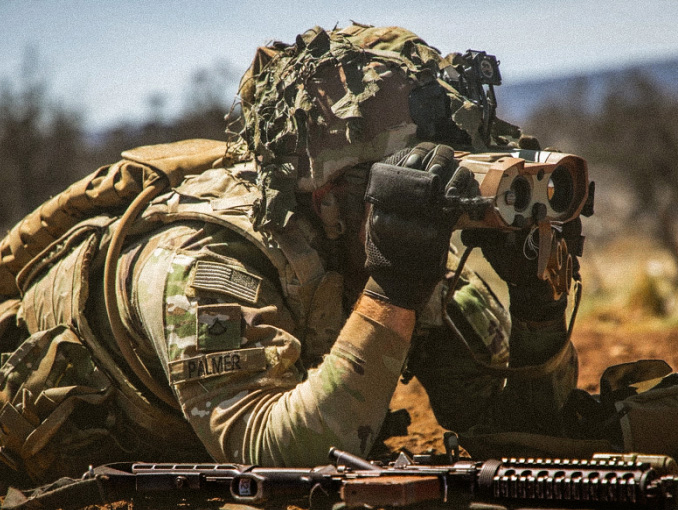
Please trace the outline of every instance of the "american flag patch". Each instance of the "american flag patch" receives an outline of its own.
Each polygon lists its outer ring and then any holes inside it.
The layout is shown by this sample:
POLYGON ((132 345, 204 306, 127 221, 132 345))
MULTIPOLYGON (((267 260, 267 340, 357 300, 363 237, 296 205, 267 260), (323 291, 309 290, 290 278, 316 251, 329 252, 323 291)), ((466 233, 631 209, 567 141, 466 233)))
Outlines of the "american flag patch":
POLYGON ((232 296, 250 303, 255 303, 257 299, 261 282, 261 278, 241 270, 220 262, 200 260, 198 260, 192 284, 190 285, 195 289, 202 290, 232 296))

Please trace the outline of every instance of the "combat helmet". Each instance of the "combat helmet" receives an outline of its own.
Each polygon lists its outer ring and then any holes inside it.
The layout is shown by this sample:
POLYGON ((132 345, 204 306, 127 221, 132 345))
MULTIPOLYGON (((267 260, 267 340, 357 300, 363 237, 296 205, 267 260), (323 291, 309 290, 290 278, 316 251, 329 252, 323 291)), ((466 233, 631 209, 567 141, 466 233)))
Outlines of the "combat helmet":
POLYGON ((492 130, 487 129, 487 115, 481 103, 470 98, 445 75, 463 63, 464 57, 458 53, 443 57, 439 51, 408 30, 398 27, 373 27, 355 23, 345 28, 328 31, 316 26, 297 37, 293 45, 277 42, 259 48, 251 65, 241 80, 239 90, 245 127, 242 135, 256 159, 262 199, 255 213, 254 228, 278 228, 284 226, 294 207, 294 193, 313 192, 325 186, 351 167, 380 160, 404 148, 423 140, 440 142, 481 152, 496 142, 506 143, 502 136, 520 137, 517 127, 492 119, 492 130))

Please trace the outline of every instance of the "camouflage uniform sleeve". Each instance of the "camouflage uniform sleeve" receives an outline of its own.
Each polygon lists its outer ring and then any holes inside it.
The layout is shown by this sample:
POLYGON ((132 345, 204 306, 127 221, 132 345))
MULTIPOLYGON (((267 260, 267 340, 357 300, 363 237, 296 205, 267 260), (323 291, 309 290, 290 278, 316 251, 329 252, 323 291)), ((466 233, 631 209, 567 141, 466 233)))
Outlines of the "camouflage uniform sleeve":
MULTIPOLYGON (((576 384, 577 378, 577 359, 575 349, 571 348, 563 363, 552 373, 532 381, 506 380, 485 373, 475 363, 464 345, 442 322, 438 315, 429 311, 415 338, 408 363, 408 370, 417 377, 427 391, 436 419, 444 427, 461 433, 478 424, 501 430, 554 430, 557 413, 576 384)), ((448 308, 448 313, 476 356, 486 363, 499 366, 507 366, 510 358, 513 366, 541 363, 560 348, 567 339, 564 321, 549 323, 529 323, 513 320, 485 282, 471 270, 465 269, 459 286, 448 308)), ((447 286, 442 283, 438 291, 439 299, 432 302, 434 311, 442 308, 441 302, 447 291, 447 286)), ((456 269, 457 256, 450 254, 449 269, 456 269)))
POLYGON ((295 324, 269 271, 249 262, 259 250, 226 232, 207 235, 193 225, 171 228, 148 239, 132 268, 133 292, 132 304, 141 327, 155 349, 186 418, 215 460, 272 465, 312 465, 326 462, 329 446, 335 446, 365 456, 378 433, 406 356, 407 344, 391 330, 355 312, 349 319, 330 352, 318 368, 309 372, 307 377, 298 369, 302 343, 294 336, 295 324))
MULTIPOLYGON (((436 290, 433 298, 420 318, 407 365, 408 372, 417 377, 426 390, 434 413, 440 425, 450 430, 461 432, 487 418, 489 409, 500 394, 504 385, 503 379, 487 374, 480 370, 463 344, 445 325, 441 314, 443 301, 448 291, 447 282, 442 282, 436 290)), ((464 336, 474 355, 486 363, 504 367, 508 361, 508 348, 511 323, 507 312, 482 280, 472 271, 465 269, 447 311, 454 323, 464 336)), ((457 257, 451 253, 448 264, 452 270, 456 267, 457 257)))
POLYGON ((561 430, 560 412, 571 391, 576 388, 578 376, 578 357, 573 344, 568 339, 565 318, 547 322, 528 322, 519 320, 513 317, 510 341, 510 358, 512 367, 542 364, 558 352, 567 341, 570 346, 563 360, 552 372, 533 379, 509 378, 500 398, 495 407, 495 428, 504 431, 514 431, 555 435, 561 430))

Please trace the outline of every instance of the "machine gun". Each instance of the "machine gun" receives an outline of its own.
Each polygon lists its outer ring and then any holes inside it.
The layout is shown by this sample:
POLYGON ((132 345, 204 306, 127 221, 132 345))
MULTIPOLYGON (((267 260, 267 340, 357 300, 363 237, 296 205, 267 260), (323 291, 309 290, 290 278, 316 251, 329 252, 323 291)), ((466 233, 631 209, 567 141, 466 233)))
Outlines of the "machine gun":
POLYGON ((395 461, 385 466, 371 463, 343 451, 331 448, 330 453, 336 464, 311 469, 275 468, 214 467, 201 475, 199 467, 144 464, 135 464, 132 469, 137 478, 137 488, 163 491, 179 487, 200 489, 202 484, 220 484, 228 490, 233 501, 250 505, 267 506, 283 503, 296 502, 312 508, 328 508, 340 501, 351 507, 405 507, 422 504, 441 504, 463 509, 474 503, 486 503, 509 507, 558 508, 671 508, 674 503, 678 471, 674 459, 658 456, 598 455, 588 460, 544 459, 508 459, 479 462, 461 460, 445 465, 431 464, 435 457, 427 455, 411 457, 402 452, 395 461))
POLYGON ((463 460, 438 464, 445 457, 440 455, 408 455, 402 451, 395 461, 385 464, 368 462, 356 456, 333 448, 329 451, 334 464, 312 468, 269 468, 230 464, 154 464, 150 463, 118 464, 92 469, 69 486, 63 483, 53 490, 42 490, 22 499, 18 492, 8 495, 3 508, 15 509, 46 507, 76 508, 93 503, 105 503, 131 498, 136 503, 157 506, 158 502, 206 505, 210 500, 220 505, 227 502, 267 507, 296 504, 306 508, 325 510, 340 502, 351 508, 392 507, 411 507, 417 505, 440 505, 452 508, 468 508, 480 503, 513 508, 591 508, 662 509, 674 508, 678 487, 678 467, 671 457, 630 454, 598 454, 590 459, 510 459, 481 461, 463 460), (91 495, 88 502, 81 498, 86 494, 91 495), (92 501, 101 494, 103 501, 92 501))

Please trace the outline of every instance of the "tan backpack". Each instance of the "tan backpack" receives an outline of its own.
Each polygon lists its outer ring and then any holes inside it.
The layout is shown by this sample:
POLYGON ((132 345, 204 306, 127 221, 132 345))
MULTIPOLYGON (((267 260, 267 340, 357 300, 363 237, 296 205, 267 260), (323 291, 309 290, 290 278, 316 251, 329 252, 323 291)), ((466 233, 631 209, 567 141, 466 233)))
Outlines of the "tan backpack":
POLYGON ((142 147, 122 153, 123 160, 115 164, 102 167, 47 201, 17 224, 0 242, 0 297, 15 298, 20 294, 20 273, 25 266, 81 220, 104 213, 121 214, 142 191, 160 183, 160 188, 177 185, 189 173, 199 173, 211 167, 215 160, 226 156, 227 143, 210 140, 195 139, 169 144, 142 147), (150 164, 140 164, 141 160, 150 164))
MULTIPOLYGON (((186 457, 199 457, 203 447, 193 441, 190 428, 181 415, 147 397, 139 384, 131 381, 99 340, 89 332, 83 317, 91 260, 101 247, 102 239, 113 231, 108 251, 121 247, 128 227, 142 208, 157 194, 180 183, 187 174, 201 173, 226 157, 233 161, 240 157, 234 152, 228 153, 226 143, 209 140, 189 140, 172 144, 142 147, 124 153, 121 162, 101 168, 48 201, 13 228, 0 243, 0 294, 7 298, 0 303, 0 349, 2 356, 0 371, 0 459, 12 469, 26 473, 37 482, 82 471, 88 464, 105 462, 113 458, 134 457, 145 451, 160 457, 177 432, 184 437, 174 451, 186 450, 186 457), (47 274, 50 278, 83 279, 72 296, 64 296, 55 306, 59 313, 33 306, 37 282, 47 274), (149 442, 139 433, 139 428, 149 431, 149 442), (173 423, 167 427, 158 427, 158 423, 173 423)), ((166 389, 148 387, 171 407, 178 405, 166 389)))

